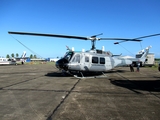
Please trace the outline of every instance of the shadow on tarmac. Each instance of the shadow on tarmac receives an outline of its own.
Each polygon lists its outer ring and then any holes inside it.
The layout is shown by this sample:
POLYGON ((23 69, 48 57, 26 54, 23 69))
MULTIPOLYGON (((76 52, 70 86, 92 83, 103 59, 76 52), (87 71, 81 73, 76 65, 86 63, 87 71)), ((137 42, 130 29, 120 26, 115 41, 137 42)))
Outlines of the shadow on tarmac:
MULTIPOLYGON (((74 72, 73 72, 70 74, 63 72, 65 73, 59 72, 52 72, 48 73, 44 76, 53 77, 72 77, 73 75, 82 76, 80 73, 74 72)), ((89 76, 94 76, 103 75, 103 73, 101 72, 82 72, 84 76, 88 77, 89 76)), ((122 73, 127 72, 124 70, 110 70, 112 71, 103 72, 107 74, 108 73, 113 73, 117 72, 122 73)))
MULTIPOLYGON (((71 74, 65 73, 51 72, 53 73, 48 73, 44 76, 53 77, 73 77, 73 75, 77 75, 78 77, 82 77, 82 74, 78 73, 73 73, 71 74)), ((102 73, 83 73, 83 74, 85 77, 94 76, 102 75, 102 73)))
POLYGON ((72 77, 72 75, 64 73, 58 72, 50 72, 52 73, 48 73, 44 76, 53 77, 72 77))
POLYGON ((133 91, 136 90, 140 90, 154 92, 160 92, 160 80, 114 80, 110 79, 110 82, 115 85, 118 86, 126 88, 133 91))
POLYGON ((109 73, 117 73, 115 72, 121 73, 125 73, 127 71, 125 70, 118 70, 115 69, 105 72, 106 74, 109 73))

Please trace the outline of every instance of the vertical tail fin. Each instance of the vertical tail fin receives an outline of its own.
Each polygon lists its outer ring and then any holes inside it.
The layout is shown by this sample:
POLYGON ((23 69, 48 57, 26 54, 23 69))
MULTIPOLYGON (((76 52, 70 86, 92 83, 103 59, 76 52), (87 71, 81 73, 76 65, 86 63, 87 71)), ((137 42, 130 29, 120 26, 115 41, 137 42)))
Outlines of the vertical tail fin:
POLYGON ((21 58, 25 58, 26 54, 26 52, 24 51, 21 57, 21 58))
POLYGON ((23 65, 25 61, 26 52, 24 51, 22 55, 20 60, 23 65))
POLYGON ((136 58, 140 59, 139 60, 144 62, 149 52, 149 49, 153 46, 149 46, 144 49, 138 52, 138 54, 136 54, 136 58))

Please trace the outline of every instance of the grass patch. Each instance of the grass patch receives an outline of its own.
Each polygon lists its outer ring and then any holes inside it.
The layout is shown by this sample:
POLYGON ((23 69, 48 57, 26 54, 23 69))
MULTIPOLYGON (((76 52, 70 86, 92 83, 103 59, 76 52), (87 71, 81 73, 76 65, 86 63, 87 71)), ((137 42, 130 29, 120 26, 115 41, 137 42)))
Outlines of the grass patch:
POLYGON ((147 66, 144 67, 149 68, 150 68, 154 70, 158 70, 158 66, 159 68, 158 64, 155 64, 155 65, 151 67, 147 66))

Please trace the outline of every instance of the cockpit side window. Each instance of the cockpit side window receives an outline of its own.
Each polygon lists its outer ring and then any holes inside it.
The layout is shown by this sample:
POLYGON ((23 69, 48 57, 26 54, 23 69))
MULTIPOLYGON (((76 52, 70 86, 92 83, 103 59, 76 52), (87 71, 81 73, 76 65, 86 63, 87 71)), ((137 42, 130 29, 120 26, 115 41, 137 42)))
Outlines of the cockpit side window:
POLYGON ((85 62, 89 62, 89 57, 87 56, 85 56, 85 62))
POLYGON ((72 62, 79 63, 80 63, 80 55, 78 54, 76 55, 75 55, 72 61, 72 62))
POLYGON ((66 53, 66 54, 64 58, 69 61, 70 61, 70 60, 72 57, 74 53, 73 52, 70 52, 66 53))
POLYGON ((71 55, 67 55, 65 58, 69 61, 71 57, 71 55))

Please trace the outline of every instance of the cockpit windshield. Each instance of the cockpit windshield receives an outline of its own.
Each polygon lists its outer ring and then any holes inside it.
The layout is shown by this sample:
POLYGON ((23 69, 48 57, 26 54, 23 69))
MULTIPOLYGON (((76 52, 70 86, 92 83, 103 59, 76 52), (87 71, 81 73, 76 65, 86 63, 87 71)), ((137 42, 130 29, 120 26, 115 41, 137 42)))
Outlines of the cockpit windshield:
POLYGON ((71 61, 70 60, 72 57, 74 53, 75 52, 67 52, 65 56, 64 55, 64 59, 66 59, 67 61, 71 61))

